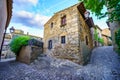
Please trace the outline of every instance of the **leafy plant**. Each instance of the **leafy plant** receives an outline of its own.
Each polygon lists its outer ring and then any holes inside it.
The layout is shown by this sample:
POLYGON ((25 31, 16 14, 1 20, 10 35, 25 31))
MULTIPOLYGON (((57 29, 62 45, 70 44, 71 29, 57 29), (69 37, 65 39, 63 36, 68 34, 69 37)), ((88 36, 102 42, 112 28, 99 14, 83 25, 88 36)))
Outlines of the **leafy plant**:
POLYGON ((98 40, 98 33, 96 28, 94 31, 94 38, 97 42, 98 40))
POLYGON ((86 8, 90 10, 91 10, 91 12, 95 13, 96 16, 98 16, 98 18, 102 18, 107 16, 108 14, 109 16, 109 21, 119 21, 120 19, 120 0, 80 0, 78 1, 83 1, 85 5, 86 8), (104 6, 109 10, 103 12, 102 11, 104 7, 104 6), (110 11, 111 10, 113 11, 110 11))
POLYGON ((119 30, 115 32, 115 42, 118 46, 118 50, 117 51, 120 55, 120 28, 119 30))
POLYGON ((11 51, 12 51, 16 54, 14 55, 19 55, 19 52, 22 46, 28 45, 28 40, 29 42, 30 38, 29 36, 17 36, 13 38, 10 44, 10 47, 11 51))
POLYGON ((104 44, 104 42, 103 38, 98 38, 98 42, 102 44, 104 44))
POLYGON ((99 43, 104 44, 104 42, 103 38, 98 37, 98 33, 96 28, 95 27, 94 34, 94 39, 99 42, 99 43))

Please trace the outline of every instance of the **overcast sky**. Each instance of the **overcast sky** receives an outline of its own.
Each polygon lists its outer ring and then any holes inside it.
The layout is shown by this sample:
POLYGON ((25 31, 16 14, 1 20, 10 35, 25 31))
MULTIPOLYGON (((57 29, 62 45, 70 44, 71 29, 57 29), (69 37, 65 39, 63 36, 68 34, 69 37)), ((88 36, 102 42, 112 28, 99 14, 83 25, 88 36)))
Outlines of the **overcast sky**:
MULTIPOLYGON (((43 37, 43 27, 44 29, 43 25, 48 21, 50 17, 54 15, 55 12, 56 14, 56 12, 73 5, 79 2, 77 1, 79 0, 13 0, 13 12, 11 21, 9 26, 7 32, 9 32, 9 28, 14 25, 15 29, 20 29, 24 31, 25 33, 30 32, 28 33, 34 35, 38 36, 43 37)), ((106 22, 106 18, 104 18, 100 20, 92 14, 90 15, 93 17, 94 23, 98 25, 98 26, 103 29, 108 27, 107 26, 105 22, 106 22)), ((105 10, 104 8, 103 12, 105 10)))

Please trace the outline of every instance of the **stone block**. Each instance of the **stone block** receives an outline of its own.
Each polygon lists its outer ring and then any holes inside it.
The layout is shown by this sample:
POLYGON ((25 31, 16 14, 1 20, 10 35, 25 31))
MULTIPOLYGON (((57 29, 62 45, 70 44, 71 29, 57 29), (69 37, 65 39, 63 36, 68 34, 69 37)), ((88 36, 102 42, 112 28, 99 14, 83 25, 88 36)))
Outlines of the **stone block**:
POLYGON ((43 49, 39 47, 33 46, 23 46, 21 49, 20 53, 19 54, 16 59, 18 59, 16 60, 24 63, 29 64, 35 60, 35 58, 36 60, 38 56, 43 53, 43 49))

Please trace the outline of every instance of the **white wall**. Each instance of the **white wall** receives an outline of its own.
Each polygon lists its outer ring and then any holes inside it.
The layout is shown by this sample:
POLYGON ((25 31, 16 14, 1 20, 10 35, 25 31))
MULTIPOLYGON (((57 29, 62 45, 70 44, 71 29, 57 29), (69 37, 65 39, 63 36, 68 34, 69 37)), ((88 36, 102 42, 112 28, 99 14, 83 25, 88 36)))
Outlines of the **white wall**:
POLYGON ((3 41, 3 36, 6 24, 7 18, 7 7, 6 0, 0 0, 0 47, 1 49, 2 39, 3 41))

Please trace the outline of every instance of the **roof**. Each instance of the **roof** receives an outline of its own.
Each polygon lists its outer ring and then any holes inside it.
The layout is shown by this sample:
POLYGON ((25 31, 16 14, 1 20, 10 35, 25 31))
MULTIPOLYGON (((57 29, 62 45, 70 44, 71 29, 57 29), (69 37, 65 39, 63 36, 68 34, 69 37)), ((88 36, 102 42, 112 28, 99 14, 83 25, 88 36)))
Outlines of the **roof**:
POLYGON ((101 31, 103 30, 97 25, 94 26, 96 27, 101 31))
POLYGON ((12 8, 13 0, 6 0, 7 4, 7 16, 8 14, 7 18, 6 27, 7 28, 11 19, 12 13, 12 8))
POLYGON ((102 34, 104 35, 111 36, 111 33, 110 28, 106 28, 102 30, 102 34))

